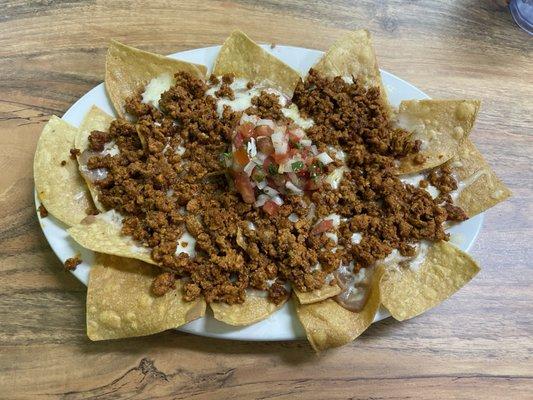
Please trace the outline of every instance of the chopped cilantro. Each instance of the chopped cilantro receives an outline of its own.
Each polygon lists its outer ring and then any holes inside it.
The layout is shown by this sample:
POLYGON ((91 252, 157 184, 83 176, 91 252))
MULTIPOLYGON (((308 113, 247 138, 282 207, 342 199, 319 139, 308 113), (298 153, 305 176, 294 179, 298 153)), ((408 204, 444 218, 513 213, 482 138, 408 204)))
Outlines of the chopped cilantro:
POLYGON ((275 164, 273 163, 268 166, 268 173, 271 175, 276 175, 278 172, 278 166, 275 164))
POLYGON ((231 165, 231 160, 232 156, 231 153, 225 152, 220 154, 220 162, 223 166, 228 167, 231 165))
POLYGON ((292 146, 292 147, 298 149, 302 149, 303 147, 301 143, 292 141, 290 142, 292 146))
POLYGON ((264 180, 265 179, 265 175, 257 170, 256 169, 252 175, 252 179, 256 182, 260 182, 264 180))
POLYGON ((300 171, 304 166, 304 163, 301 161, 295 161, 297 162, 293 162, 291 165, 293 171, 296 172, 300 171))

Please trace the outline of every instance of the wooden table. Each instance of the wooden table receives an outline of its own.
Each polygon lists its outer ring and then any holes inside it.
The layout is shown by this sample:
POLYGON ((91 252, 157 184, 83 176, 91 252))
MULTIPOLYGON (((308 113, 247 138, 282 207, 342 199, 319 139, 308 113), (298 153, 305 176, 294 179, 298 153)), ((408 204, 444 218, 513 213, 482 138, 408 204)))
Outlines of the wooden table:
POLYGON ((151 0, 148 10, 138 1, 75 1, 47 2, 3 1, 0 19, 0 398, 143 398, 152 397, 187 399, 347 398, 412 399, 531 399, 533 395, 533 330, 532 213, 533 39, 514 25, 503 1, 415 1, 209 1, 167 2, 151 0), (220 43, 237 26, 259 41, 325 49, 345 30, 363 27, 372 30, 381 66, 420 87, 433 97, 480 98, 484 102, 472 138, 500 176, 514 192, 514 198, 486 213, 483 229, 471 252, 484 268, 473 282, 439 307, 411 321, 400 323, 388 319, 372 326, 360 339, 348 346, 316 356, 306 342, 254 343, 223 341, 170 332, 147 338, 94 343, 85 338, 85 287, 63 269, 42 235, 34 210, 32 168, 33 151, 42 127, 52 114, 61 116, 80 96, 103 80, 105 48, 110 37, 161 54, 220 43))

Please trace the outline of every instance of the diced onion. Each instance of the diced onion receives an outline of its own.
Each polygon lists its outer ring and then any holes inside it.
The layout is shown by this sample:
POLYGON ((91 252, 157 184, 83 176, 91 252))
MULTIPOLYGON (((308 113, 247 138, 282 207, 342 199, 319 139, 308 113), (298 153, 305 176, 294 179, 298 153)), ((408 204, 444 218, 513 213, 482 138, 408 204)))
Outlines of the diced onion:
POLYGON ((295 193, 300 195, 304 192, 290 181, 287 181, 285 185, 288 189, 295 193))
POLYGON ((309 139, 303 139, 299 142, 303 147, 307 147, 312 146, 312 141, 309 139))
POLYGON ((269 196, 268 196, 264 194, 260 194, 257 198, 254 204, 255 207, 261 207, 270 199, 269 196))
POLYGON ((249 176, 251 176, 252 173, 254 168, 256 167, 256 165, 253 161, 249 161, 245 167, 244 168, 244 172, 249 176))
POLYGON ((288 217, 289 221, 294 222, 292 223, 298 222, 299 218, 297 214, 293 213, 291 213, 288 217))
POLYGON ((322 219, 325 221, 326 220, 331 220, 333 224, 334 227, 338 227, 340 223, 340 216, 337 214, 330 214, 330 215, 322 219))
POLYGON ((257 185, 258 189, 262 190, 267 186, 267 182, 268 181, 264 180, 257 183, 257 185))
POLYGON ((338 187, 342 178, 344 172, 344 168, 341 167, 336 169, 325 178, 326 183, 327 183, 334 189, 338 189, 338 187))
POLYGON ((268 196, 273 197, 277 196, 279 193, 278 191, 273 188, 269 186, 265 186, 262 190, 264 190, 262 191, 268 195, 268 196))
POLYGON ((272 198, 272 201, 279 206, 283 205, 284 203, 284 202, 280 196, 276 196, 272 198))
POLYGON ((318 154, 317 159, 325 165, 327 165, 333 162, 333 159, 325 152, 321 152, 323 153, 318 154))
POLYGON ((250 158, 252 158, 256 156, 257 154, 256 142, 254 138, 250 138, 250 140, 247 145, 247 152, 250 158))
POLYGON ((278 129, 276 129, 274 133, 271 136, 271 138, 274 148, 276 154, 284 154, 287 152, 288 148, 288 141, 285 134, 284 130, 278 129))
POLYGON ((311 148, 311 150, 312 154, 316 155, 318 154, 318 150, 316 145, 312 145, 311 148))
POLYGON ((258 151, 256 155, 256 159, 258 159, 262 164, 265 161, 268 156, 267 155, 263 153, 258 151))

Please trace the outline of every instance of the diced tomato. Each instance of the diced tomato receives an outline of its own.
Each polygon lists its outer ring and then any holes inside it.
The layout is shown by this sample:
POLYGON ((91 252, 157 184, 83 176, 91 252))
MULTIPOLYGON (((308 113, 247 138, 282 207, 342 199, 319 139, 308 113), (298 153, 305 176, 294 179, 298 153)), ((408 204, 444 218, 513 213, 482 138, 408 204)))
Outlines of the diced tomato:
POLYGON ((284 174, 278 174, 273 176, 267 177, 267 181, 269 186, 277 189, 282 192, 285 190, 285 184, 288 179, 288 177, 284 174))
POLYGON ((312 229, 311 234, 318 234, 326 232, 332 229, 333 227, 333 220, 329 219, 325 220, 324 220, 319 223, 312 229))
MULTIPOLYGON (((268 157, 264 160, 263 165, 263 171, 268 175, 272 175, 271 171, 269 170, 271 169, 270 166, 275 163, 274 162, 272 157, 268 157)), ((274 166, 277 172, 277 165, 274 165, 274 166)))
POLYGON ((289 139, 292 143, 296 144, 300 142, 301 138, 302 137, 298 136, 291 131, 289 133, 289 139))
POLYGON ((267 136, 267 137, 271 136, 274 131, 272 128, 266 125, 256 126, 255 129, 254 136, 257 137, 263 136, 267 136))
POLYGON ((234 153, 233 155, 236 162, 243 167, 247 165, 250 160, 245 148, 243 147, 239 147, 234 153))
POLYGON ((299 149, 295 148, 291 148, 290 150, 289 148, 288 154, 289 158, 290 158, 300 153, 299 149))
POLYGON ((268 137, 260 137, 256 139, 256 144, 258 151, 259 151, 267 155, 270 155, 274 153, 274 148, 271 139, 268 137))
POLYGON ((274 153, 272 157, 274 158, 274 160, 277 164, 281 164, 286 162, 289 158, 289 154, 288 153, 278 154, 274 153))
POLYGON ((279 207, 274 201, 270 200, 263 205, 263 210, 268 214, 272 216, 274 216, 278 211, 279 207))
POLYGON ((254 126, 251 122, 247 122, 237 127, 237 131, 238 135, 240 133, 243 138, 247 139, 252 137, 254 133, 254 126))
POLYGON ((233 174, 235 186, 236 190, 240 193, 242 198, 245 203, 253 204, 255 201, 255 196, 254 189, 248 176, 243 172, 237 172, 233 174))
POLYGON ((319 184, 314 180, 312 179, 308 179, 304 187, 304 190, 307 191, 313 191, 318 189, 319 188, 319 184))
POLYGON ((312 165, 316 159, 314 156, 309 157, 305 158, 305 164, 308 165, 312 165))
POLYGON ((237 132, 233 139, 234 144, 235 148, 239 148, 243 146, 244 139, 243 138, 242 134, 239 132, 237 132))

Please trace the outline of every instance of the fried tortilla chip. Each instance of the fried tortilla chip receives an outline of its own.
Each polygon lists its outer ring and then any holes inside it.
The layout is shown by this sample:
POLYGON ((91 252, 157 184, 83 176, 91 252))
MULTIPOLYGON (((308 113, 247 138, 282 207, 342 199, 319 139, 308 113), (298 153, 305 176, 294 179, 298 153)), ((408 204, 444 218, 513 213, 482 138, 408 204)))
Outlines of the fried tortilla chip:
POLYGON ((383 271, 380 266, 374 273, 370 289, 370 295, 366 304, 362 311, 358 313, 349 311, 338 304, 335 300, 331 299, 311 304, 299 304, 297 307, 297 313, 300 321, 305 329, 306 335, 312 347, 317 351, 321 351, 329 348, 341 346, 350 342, 359 336, 371 325, 380 306, 380 301, 379 284, 383 271))
MULTIPOLYGON (((85 116, 79 129, 75 139, 75 146, 82 153, 89 147, 89 137, 92 131, 108 131, 110 125, 114 118, 95 106, 92 106, 88 113, 85 116)), ((91 180, 85 179, 87 186, 88 187, 94 203, 96 207, 99 211, 104 212, 105 210, 98 200, 98 192, 91 180)), ((80 163, 79 167, 81 173, 87 167, 80 163)), ((77 160, 81 162, 79 155, 77 160)))
POLYGON ((335 296, 341 292, 341 288, 337 285, 329 285, 325 284, 322 288, 308 292, 303 292, 299 290, 295 289, 294 290, 300 304, 309 304, 319 302, 335 296))
POLYGON ((87 335, 93 341, 149 335, 169 329, 176 328, 204 315, 207 306, 203 299, 187 302, 182 299, 182 281, 176 281, 176 290, 171 290, 161 297, 154 296, 151 292, 152 280, 160 271, 156 268, 139 261, 106 255, 97 254, 96 263, 91 270, 89 280, 87 298, 87 335))
POLYGON ((234 31, 224 43, 214 63, 213 74, 217 76, 228 74, 233 74, 238 78, 243 78, 258 83, 263 81, 267 81, 275 86, 287 95, 291 96, 297 84, 301 78, 299 73, 263 49, 242 32, 238 31, 234 31))
POLYGON ((241 304, 230 305, 226 303, 210 303, 209 305, 213 311, 214 318, 220 321, 233 326, 243 326, 255 323, 265 319, 283 306, 284 302, 278 305, 275 304, 269 301, 267 297, 263 297, 258 295, 248 293, 245 302, 241 304))
POLYGON ((109 96, 116 111, 119 116, 124 117, 125 113, 124 106, 126 99, 131 96, 142 86, 146 84, 153 78, 163 75, 167 75, 171 77, 177 72, 183 71, 204 80, 208 68, 204 66, 173 59, 160 55, 140 50, 120 43, 116 41, 112 40, 109 46, 106 58, 105 85, 109 96))
POLYGON ((399 108, 398 121, 398 126, 412 132, 411 139, 422 141, 420 153, 426 158, 422 164, 416 162, 416 153, 402 159, 399 172, 403 174, 416 172, 441 165, 456 155, 462 142, 469 134, 474 124, 480 105, 480 100, 438 100, 429 99, 425 100, 412 100, 402 101, 399 108))
POLYGON ((480 270, 476 262, 467 254, 447 242, 442 241, 433 244, 428 250, 425 260, 420 267, 415 270, 405 267, 392 267, 386 268, 380 283, 381 301, 395 319, 401 321, 417 316, 445 300, 471 280, 480 270))
POLYGON ((460 145, 458 153, 454 158, 447 163, 451 168, 458 182, 458 189, 452 195, 455 199, 455 203, 463 209, 470 218, 492 207, 510 196, 511 192, 499 179, 472 142, 468 138, 460 145))
POLYGON ((82 246, 90 250, 101 253, 140 260, 155 265, 155 261, 151 258, 149 249, 140 246, 130 237, 121 234, 121 219, 120 215, 112 210, 107 212, 85 218, 81 223, 72 227, 68 231, 69 235, 78 243, 82 246))
POLYGON ((56 116, 52 116, 48 123, 44 127, 38 142, 34 159, 34 172, 35 186, 39 199, 48 211, 56 218, 67 225, 71 226, 77 224, 87 216, 86 210, 94 207, 86 185, 78 172, 78 163, 70 158, 70 151, 74 146, 74 141, 78 131, 77 129, 56 116))
POLYGON ((362 82, 365 87, 379 87, 383 106, 390 111, 390 106, 387 99, 387 95, 382 81, 380 72, 372 42, 371 34, 366 29, 361 29, 350 32, 338 40, 328 49, 324 56, 312 67, 323 75, 330 77, 342 76, 343 77, 352 77, 362 82))

